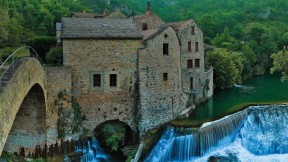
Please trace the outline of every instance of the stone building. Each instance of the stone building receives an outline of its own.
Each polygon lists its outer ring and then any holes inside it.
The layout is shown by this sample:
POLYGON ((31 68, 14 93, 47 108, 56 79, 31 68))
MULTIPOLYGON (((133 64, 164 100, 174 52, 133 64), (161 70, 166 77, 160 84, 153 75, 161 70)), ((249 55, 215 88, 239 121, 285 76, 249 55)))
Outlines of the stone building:
POLYGON ((62 33, 64 65, 71 67, 72 85, 72 95, 73 101, 79 103, 85 119, 83 127, 91 131, 104 122, 114 120, 119 120, 129 125, 132 130, 138 131, 143 135, 147 131, 173 119, 194 108, 196 104, 200 103, 213 95, 213 72, 212 68, 207 70, 204 64, 204 52, 203 33, 193 20, 189 20, 181 22, 167 23, 151 11, 151 5, 148 1, 146 14, 132 17, 129 19, 119 19, 116 13, 116 19, 112 15, 112 19, 78 18, 62 18, 62 33))
POLYGON ((137 49, 142 46, 142 36, 131 19, 86 19, 64 18, 62 21, 63 54, 64 58, 63 65, 72 67, 72 94, 74 99, 81 107, 82 112, 85 116, 84 128, 93 129, 99 124, 108 120, 113 120, 117 119, 126 123, 133 129, 136 130, 136 126, 134 122, 135 112, 137 104, 137 59, 137 49))

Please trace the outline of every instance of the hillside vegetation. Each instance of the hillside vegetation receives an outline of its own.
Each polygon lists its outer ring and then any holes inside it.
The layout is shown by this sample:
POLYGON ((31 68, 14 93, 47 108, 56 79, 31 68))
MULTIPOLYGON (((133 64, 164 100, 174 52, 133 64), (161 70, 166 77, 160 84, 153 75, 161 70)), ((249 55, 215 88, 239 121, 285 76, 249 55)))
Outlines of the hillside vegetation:
MULTIPOLYGON (((288 46, 288 11, 287 13, 288 4, 286 0, 253 0, 249 1, 245 0, 152 0, 152 10, 164 20, 168 22, 193 19, 203 31, 205 35, 204 43, 209 44, 221 49, 211 51, 206 54, 207 65, 213 65, 216 73, 215 78, 219 74, 228 73, 227 69, 236 69, 229 72, 233 75, 228 77, 216 78, 219 82, 215 85, 220 88, 230 87, 235 83, 240 82, 254 75, 262 75, 266 71, 271 68, 272 64, 271 55, 283 49, 283 46, 288 46), (220 67, 225 65, 231 66, 227 68, 220 67), (226 82, 232 84, 222 84, 226 82)), ((26 40, 35 36, 51 35, 55 36, 55 23, 60 21, 63 16, 69 16, 71 12, 81 12, 85 10, 87 12, 101 13, 104 11, 108 13, 116 9, 120 9, 125 13, 129 15, 145 13, 147 0, 0 0, 0 48, 16 46, 20 44, 25 44, 26 40)))

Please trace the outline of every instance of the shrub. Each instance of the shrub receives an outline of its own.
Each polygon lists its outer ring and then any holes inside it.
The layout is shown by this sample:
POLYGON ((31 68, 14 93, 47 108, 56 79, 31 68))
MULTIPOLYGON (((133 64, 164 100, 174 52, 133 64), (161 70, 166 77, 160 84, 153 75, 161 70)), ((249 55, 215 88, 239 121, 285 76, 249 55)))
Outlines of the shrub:
MULTIPOLYGON (((55 46, 57 43, 57 39, 55 37, 47 36, 41 36, 39 37, 35 37, 28 40, 27 39, 26 45, 32 47, 34 49, 35 49, 43 63, 46 63, 46 56, 45 56, 48 51, 49 51, 51 47, 55 46)), ((33 51, 29 51, 32 53, 33 53, 33 51)))
POLYGON ((50 48, 50 49, 46 56, 46 60, 47 64, 51 65, 60 66, 63 64, 63 49, 60 47, 54 47, 50 48))

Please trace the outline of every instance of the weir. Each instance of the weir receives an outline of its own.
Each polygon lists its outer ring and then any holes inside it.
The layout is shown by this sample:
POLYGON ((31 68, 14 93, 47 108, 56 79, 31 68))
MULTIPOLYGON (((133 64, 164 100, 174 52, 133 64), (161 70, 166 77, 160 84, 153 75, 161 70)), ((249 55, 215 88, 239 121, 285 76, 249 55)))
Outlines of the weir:
POLYGON ((146 158, 145 162, 153 161, 157 162, 172 161, 191 161, 204 156, 224 146, 228 146, 236 140, 247 150, 256 155, 279 154, 283 154, 288 153, 288 136, 287 132, 288 128, 288 105, 273 105, 271 106, 253 106, 244 110, 220 119, 219 120, 203 124, 199 129, 183 128, 174 128, 172 127, 168 128, 159 141, 146 158))

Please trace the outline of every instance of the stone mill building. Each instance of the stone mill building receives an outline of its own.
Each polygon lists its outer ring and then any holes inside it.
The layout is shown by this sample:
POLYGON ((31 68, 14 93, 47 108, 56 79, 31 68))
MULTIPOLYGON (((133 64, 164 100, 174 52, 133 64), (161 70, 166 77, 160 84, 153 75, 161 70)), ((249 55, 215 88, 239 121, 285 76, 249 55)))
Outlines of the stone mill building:
POLYGON ((73 100, 78 103, 85 118, 83 127, 91 131, 98 125, 106 121, 113 120, 118 120, 127 124, 134 131, 143 134, 148 130, 156 127, 175 118, 184 113, 194 108, 196 104, 201 102, 212 96, 213 92, 213 68, 205 69, 204 58, 203 32, 201 30, 193 20, 178 22, 167 23, 151 11, 149 2, 148 1, 146 14, 124 19, 86 18, 62 18, 62 33, 61 37, 63 44, 64 66, 71 67, 71 79, 72 83, 71 92, 73 100))

